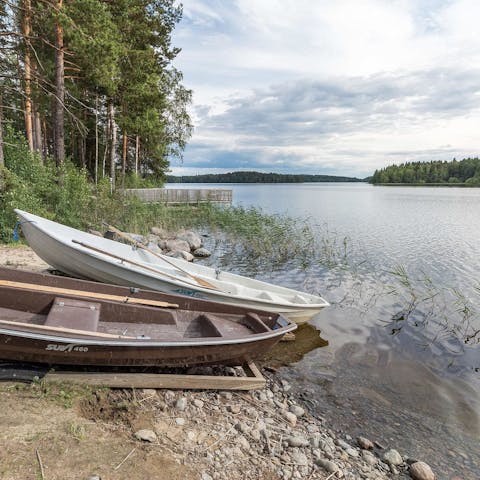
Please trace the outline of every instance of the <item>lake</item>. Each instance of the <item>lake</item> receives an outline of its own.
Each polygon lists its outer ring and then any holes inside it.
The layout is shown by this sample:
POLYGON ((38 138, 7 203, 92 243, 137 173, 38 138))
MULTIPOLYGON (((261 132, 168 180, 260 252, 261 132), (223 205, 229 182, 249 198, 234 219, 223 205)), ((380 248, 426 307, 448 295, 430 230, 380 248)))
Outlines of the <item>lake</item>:
POLYGON ((310 351, 301 361, 281 372, 309 397, 312 405, 338 429, 352 435, 362 434, 413 458, 424 460, 436 470, 440 479, 449 479, 455 474, 465 479, 480 479, 480 311, 479 273, 480 269, 480 189, 428 187, 376 187, 366 184, 348 183, 312 183, 304 184, 197 184, 169 185, 170 188, 232 188, 235 205, 260 207, 265 213, 282 214, 308 221, 324 244, 326 238, 335 250, 345 248, 346 260, 340 264, 312 264, 304 271, 288 267, 271 272, 253 272, 241 258, 231 257, 229 266, 232 270, 291 287, 322 294, 332 305, 311 320, 329 346, 310 351))

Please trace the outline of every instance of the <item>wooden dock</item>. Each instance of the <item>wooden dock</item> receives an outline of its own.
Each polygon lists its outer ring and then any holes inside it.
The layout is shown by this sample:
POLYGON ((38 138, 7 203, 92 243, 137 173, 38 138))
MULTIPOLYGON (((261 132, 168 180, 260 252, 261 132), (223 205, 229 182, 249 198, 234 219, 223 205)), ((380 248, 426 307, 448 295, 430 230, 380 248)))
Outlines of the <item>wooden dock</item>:
POLYGON ((211 203, 232 204, 232 190, 226 189, 196 189, 154 188, 145 188, 143 189, 124 189, 125 195, 132 195, 147 203, 163 203, 167 205, 174 205, 189 204, 193 205, 205 203, 211 203))

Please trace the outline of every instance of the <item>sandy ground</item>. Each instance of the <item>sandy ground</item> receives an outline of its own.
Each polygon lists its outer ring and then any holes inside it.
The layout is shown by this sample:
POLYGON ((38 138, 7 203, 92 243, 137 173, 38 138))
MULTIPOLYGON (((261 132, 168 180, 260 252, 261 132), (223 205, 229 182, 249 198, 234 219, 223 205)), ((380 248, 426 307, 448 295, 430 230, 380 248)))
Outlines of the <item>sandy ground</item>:
POLYGON ((23 245, 14 246, 6 245, 0 245, 0 266, 4 266, 8 267, 34 271, 42 271, 47 269, 50 266, 47 264, 36 255, 30 247, 23 245))

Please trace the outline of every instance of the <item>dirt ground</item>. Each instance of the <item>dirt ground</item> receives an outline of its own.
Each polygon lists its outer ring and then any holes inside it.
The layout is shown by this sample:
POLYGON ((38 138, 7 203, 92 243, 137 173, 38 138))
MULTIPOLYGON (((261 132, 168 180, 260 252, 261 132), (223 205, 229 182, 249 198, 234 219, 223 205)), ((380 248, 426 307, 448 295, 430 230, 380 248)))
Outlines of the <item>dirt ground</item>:
POLYGON ((2 480, 44 480, 86 479, 97 474, 104 480, 154 480, 201 478, 196 473, 176 459, 160 445, 141 443, 133 438, 132 431, 140 425, 151 427, 151 423, 140 414, 132 414, 131 422, 125 423, 125 419, 100 419, 91 410, 82 408, 82 394, 72 400, 68 397, 72 394, 57 387, 50 392, 43 390, 41 386, 32 387, 15 384, 2 384, 0 388, 0 476, 2 480))

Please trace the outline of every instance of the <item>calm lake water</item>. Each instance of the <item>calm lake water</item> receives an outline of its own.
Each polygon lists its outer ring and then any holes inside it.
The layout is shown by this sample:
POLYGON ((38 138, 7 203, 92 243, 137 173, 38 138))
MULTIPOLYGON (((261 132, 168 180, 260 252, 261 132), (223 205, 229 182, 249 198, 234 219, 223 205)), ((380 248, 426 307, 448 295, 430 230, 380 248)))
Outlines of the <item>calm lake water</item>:
POLYGON ((312 401, 311 405, 339 429, 353 436, 360 433, 413 458, 424 460, 434 467, 440 479, 449 479, 456 474, 465 479, 480 479, 480 290, 480 189, 412 187, 375 187, 365 184, 316 183, 312 184, 208 184, 171 185, 170 188, 232 188, 235 205, 260 207, 265 213, 284 214, 307 221, 315 231, 320 244, 340 253, 346 245, 344 262, 313 263, 304 270, 287 267, 272 271, 253 272, 244 259, 232 257, 227 264, 231 270, 284 285, 322 294, 332 305, 311 320, 329 345, 306 354, 303 359, 283 372, 312 401))

